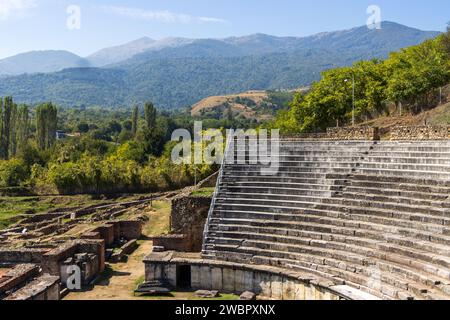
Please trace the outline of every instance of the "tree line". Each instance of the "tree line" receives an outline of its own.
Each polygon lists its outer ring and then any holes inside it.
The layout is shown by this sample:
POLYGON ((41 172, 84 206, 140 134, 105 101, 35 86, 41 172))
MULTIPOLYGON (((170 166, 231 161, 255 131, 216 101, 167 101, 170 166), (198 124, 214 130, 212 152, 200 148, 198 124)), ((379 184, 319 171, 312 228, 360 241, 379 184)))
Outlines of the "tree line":
POLYGON ((280 112, 275 121, 271 123, 272 127, 280 128, 284 133, 310 132, 321 131, 328 127, 338 125, 342 126, 351 124, 353 115, 357 122, 365 121, 393 111, 400 115, 407 113, 417 113, 436 105, 439 100, 439 88, 447 84, 450 80, 450 28, 448 32, 418 45, 403 49, 398 52, 391 53, 388 59, 382 60, 359 61, 352 66, 333 69, 323 72, 321 80, 313 84, 307 94, 297 93, 290 105, 289 110, 280 112))
MULTIPOLYGON (((7 160, 21 154, 26 147, 30 136, 30 128, 31 122, 29 105, 18 105, 14 103, 12 97, 0 98, 0 159, 7 160)), ((36 106, 36 138, 39 148, 43 150, 50 148, 54 143, 56 138, 57 118, 57 108, 50 103, 36 106)))
MULTIPOLYGON (((0 159, 0 187, 25 187, 36 194, 72 194, 85 193, 94 194, 160 191, 177 189, 193 183, 196 177, 200 180, 213 172, 214 168, 208 165, 176 165, 171 162, 171 149, 173 144, 170 140, 172 131, 180 127, 187 128, 192 127, 192 119, 183 114, 176 115, 158 111, 152 102, 148 102, 140 107, 136 106, 120 110, 103 108, 71 109, 58 108, 50 103, 42 104, 34 108, 26 106, 14 106, 12 99, 7 98, 7 115, 10 109, 17 108, 17 118, 7 116, 7 119, 15 119, 16 126, 8 125, 7 136, 15 138, 16 144, 21 150, 0 159), (57 129, 69 134, 63 139, 56 139, 57 129)), ((11 138, 7 148, 11 149, 11 138)))

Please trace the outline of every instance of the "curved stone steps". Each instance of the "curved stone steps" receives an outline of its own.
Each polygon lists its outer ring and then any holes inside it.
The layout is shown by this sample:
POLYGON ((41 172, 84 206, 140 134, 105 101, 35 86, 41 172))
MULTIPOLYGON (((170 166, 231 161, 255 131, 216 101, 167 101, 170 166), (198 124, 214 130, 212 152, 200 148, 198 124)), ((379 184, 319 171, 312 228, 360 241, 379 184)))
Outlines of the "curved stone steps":
MULTIPOLYGON (((211 224, 215 227, 211 233, 215 234, 219 232, 240 231, 240 229, 255 230, 261 230, 262 233, 266 234, 273 230, 272 236, 291 237, 299 237, 303 239, 307 239, 306 242, 313 240, 337 241, 353 245, 364 246, 373 249, 377 249, 380 244, 393 244, 400 250, 416 250, 426 254, 428 258, 424 261, 429 262, 438 256, 447 257, 450 255, 448 246, 422 241, 416 240, 418 239, 399 236, 393 233, 380 234, 376 232, 368 230, 355 229, 347 226, 342 227, 338 227, 331 225, 307 222, 308 223, 301 223, 297 222, 293 223, 261 220, 254 219, 254 221, 247 219, 234 219, 234 220, 222 218, 217 222, 211 224), (240 225, 234 225, 235 222, 240 222, 240 225)), ((447 260, 447 266, 448 270, 442 270, 442 277, 450 280, 450 260, 447 260)), ((415 257, 419 257, 418 253, 415 257)))
POLYGON ((378 202, 374 201, 370 202, 356 199, 328 198, 322 198, 310 196, 292 195, 286 195, 283 200, 282 195, 260 195, 260 199, 249 198, 247 194, 240 194, 240 196, 247 196, 247 198, 241 198, 231 197, 229 192, 220 192, 216 200, 216 205, 237 205, 269 206, 274 209, 291 210, 295 210, 312 208, 321 209, 329 209, 333 211, 337 208, 344 209, 348 213, 364 213, 396 218, 401 220, 416 221, 446 226, 450 226, 450 210, 446 209, 434 209, 424 206, 408 206, 403 204, 378 202))
MULTIPOLYGON (((253 256, 259 258, 258 264, 265 260, 270 260, 274 261, 272 265, 276 265, 280 266, 280 261, 282 266, 292 269, 311 272, 332 281, 341 281, 345 284, 350 284, 357 288, 385 299, 399 299, 406 296, 411 299, 425 299, 427 298, 413 292, 398 288, 382 281, 371 280, 368 275, 347 270, 348 266, 337 260, 330 258, 319 259, 319 257, 292 252, 286 253, 282 251, 274 250, 269 250, 252 247, 238 247, 223 245, 217 245, 216 248, 224 252, 226 257, 232 261, 233 253, 238 252, 253 256), (290 258, 285 258, 287 254, 290 258)), ((392 276, 387 280, 397 283, 402 280, 392 276)))
MULTIPOLYGON (((226 187, 227 192, 222 193, 223 196, 236 194, 249 196, 250 195, 257 196, 261 199, 266 199, 265 197, 297 197, 302 200, 305 196, 311 196, 330 195, 339 191, 340 195, 334 195, 333 199, 343 199, 347 200, 352 199, 359 199, 362 201, 369 201, 372 203, 379 203, 395 205, 403 205, 407 208, 424 208, 425 212, 432 212, 433 208, 437 207, 443 210, 450 209, 450 204, 450 202, 445 201, 444 195, 442 195, 442 200, 419 199, 411 197, 405 197, 399 196, 393 197, 377 194, 374 195, 366 193, 364 193, 362 189, 360 192, 351 192, 346 188, 341 189, 328 187, 328 189, 325 189, 326 185, 322 188, 313 189, 289 188, 277 187, 279 188, 261 187, 237 187, 231 184, 226 187), (431 206, 431 211, 426 210, 431 206)), ((447 213, 450 215, 450 211, 447 213)))
MULTIPOLYGON (((376 292, 380 297, 399 299, 417 298, 422 299, 441 299, 450 297, 450 141, 400 142, 306 141, 291 139, 282 142, 274 164, 280 168, 249 164, 226 164, 210 220, 210 227, 206 237, 205 253, 224 259, 234 257, 250 263, 281 265, 287 268, 297 267, 305 271, 310 270, 330 279, 342 281, 355 288, 362 288, 370 293, 376 292), (376 265, 382 272, 383 287, 377 288, 367 284, 369 267, 376 265)), ((238 146, 234 150, 234 155, 241 153, 243 159, 254 159, 253 154, 238 146)))
POLYGON ((211 240, 216 237, 235 238, 240 244, 244 240, 262 240, 290 244, 322 247, 331 249, 336 252, 353 253, 361 255, 368 254, 368 261, 373 261, 389 263, 399 268, 400 266, 397 262, 404 262, 404 270, 408 270, 411 280, 423 279, 420 275, 426 274, 424 285, 450 284, 450 265, 447 260, 447 267, 437 264, 437 265, 432 264, 438 259, 445 259, 445 256, 433 256, 424 251, 413 250, 404 255, 396 254, 399 252, 405 252, 410 249, 396 242, 391 243, 392 238, 380 240, 371 240, 360 237, 330 235, 329 239, 317 239, 309 236, 315 236, 312 234, 302 233, 307 237, 296 237, 292 235, 280 235, 275 231, 288 231, 278 228, 272 228, 274 232, 270 233, 270 228, 264 229, 250 226, 238 228, 238 226, 232 227, 227 224, 227 230, 216 230, 211 233, 211 240), (385 256, 388 251, 390 253, 388 257, 385 256), (252 232, 258 230, 260 234, 252 232), (425 261, 424 263, 416 261, 417 260, 425 261), (416 259, 413 264, 411 259, 416 259), (423 256, 428 257, 423 260, 423 256), (407 256, 413 253, 413 256, 407 256))
MULTIPOLYGON (((317 228, 323 232, 331 232, 330 229, 338 233, 340 228, 343 231, 347 231, 349 235, 361 234, 362 236, 382 233, 383 237, 386 234, 398 234, 402 236, 416 241, 420 240, 429 242, 433 245, 439 246, 441 244, 450 246, 450 230, 445 234, 437 235, 435 230, 424 229, 422 224, 398 226, 399 223, 394 221, 389 224, 385 224, 381 221, 374 219, 365 219, 365 216, 350 217, 346 214, 327 212, 308 212, 302 213, 300 212, 280 214, 260 211, 258 212, 226 211, 216 218, 221 219, 224 215, 230 219, 236 219, 237 221, 254 219, 256 224, 258 220, 263 220, 266 224, 274 226, 286 225, 290 227, 309 229, 317 226, 317 228)), ((213 218, 215 220, 216 214, 213 218)), ((374 239, 381 239, 377 237, 374 239)))

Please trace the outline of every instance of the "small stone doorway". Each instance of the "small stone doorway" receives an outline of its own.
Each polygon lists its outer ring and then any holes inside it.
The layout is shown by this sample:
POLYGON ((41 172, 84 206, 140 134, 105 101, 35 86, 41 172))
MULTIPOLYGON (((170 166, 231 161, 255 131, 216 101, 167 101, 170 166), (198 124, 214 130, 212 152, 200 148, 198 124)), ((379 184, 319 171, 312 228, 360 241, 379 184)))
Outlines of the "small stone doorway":
POLYGON ((180 288, 186 289, 191 288, 191 266, 189 265, 178 265, 177 268, 177 287, 180 288))

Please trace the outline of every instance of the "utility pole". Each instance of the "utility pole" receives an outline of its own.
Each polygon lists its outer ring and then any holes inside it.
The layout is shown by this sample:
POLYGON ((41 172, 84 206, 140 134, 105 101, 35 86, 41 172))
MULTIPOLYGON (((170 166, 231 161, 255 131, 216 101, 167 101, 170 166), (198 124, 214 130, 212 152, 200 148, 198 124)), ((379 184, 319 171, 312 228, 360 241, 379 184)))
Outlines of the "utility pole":
MULTIPOLYGON (((356 75, 352 74, 352 126, 355 126, 355 76, 356 75)), ((345 82, 348 82, 349 80, 350 79, 345 79, 345 82)))
POLYGON ((352 108, 352 126, 355 126, 355 77, 353 73, 352 75, 352 108))

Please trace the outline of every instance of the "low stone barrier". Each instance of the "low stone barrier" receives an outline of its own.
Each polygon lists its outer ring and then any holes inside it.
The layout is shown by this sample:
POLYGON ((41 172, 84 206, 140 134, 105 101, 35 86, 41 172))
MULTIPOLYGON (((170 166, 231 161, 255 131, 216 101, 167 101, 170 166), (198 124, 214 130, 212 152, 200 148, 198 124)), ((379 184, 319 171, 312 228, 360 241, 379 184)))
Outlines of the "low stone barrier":
POLYGON ((11 290, 21 285, 28 279, 38 275, 39 273, 39 266, 31 264, 21 264, 15 266, 4 275, 0 279, 0 296, 6 292, 11 290))
POLYGON ((379 133, 379 129, 376 127, 344 127, 340 128, 327 128, 327 138, 333 140, 379 140, 380 138, 379 133))
POLYGON ((199 258, 181 257, 172 252, 164 252, 162 253, 154 253, 144 258, 145 268, 145 280, 149 282, 157 280, 166 281, 174 287, 180 287, 180 284, 188 285, 192 290, 216 290, 220 292, 240 294, 246 291, 251 291, 263 297, 279 300, 332 300, 349 299, 338 292, 340 286, 335 286, 334 282, 320 281, 313 277, 298 272, 280 269, 275 267, 239 264, 213 260, 203 260, 199 258), (186 279, 182 279, 183 275, 186 279))
POLYGON ((292 138, 310 140, 370 140, 368 141, 380 140, 379 128, 375 127, 333 127, 331 128, 327 128, 326 132, 316 133, 300 133, 293 136, 286 136, 286 138, 292 138))
POLYGON ((185 252, 189 251, 190 247, 185 235, 183 234, 171 234, 169 235, 164 235, 153 237, 153 246, 158 247, 162 247, 166 250, 173 251, 185 252))
POLYGON ((440 126, 399 126, 391 129, 390 134, 390 139, 392 140, 403 141, 408 140, 412 141, 416 140, 446 140, 450 138, 450 127, 440 126))

